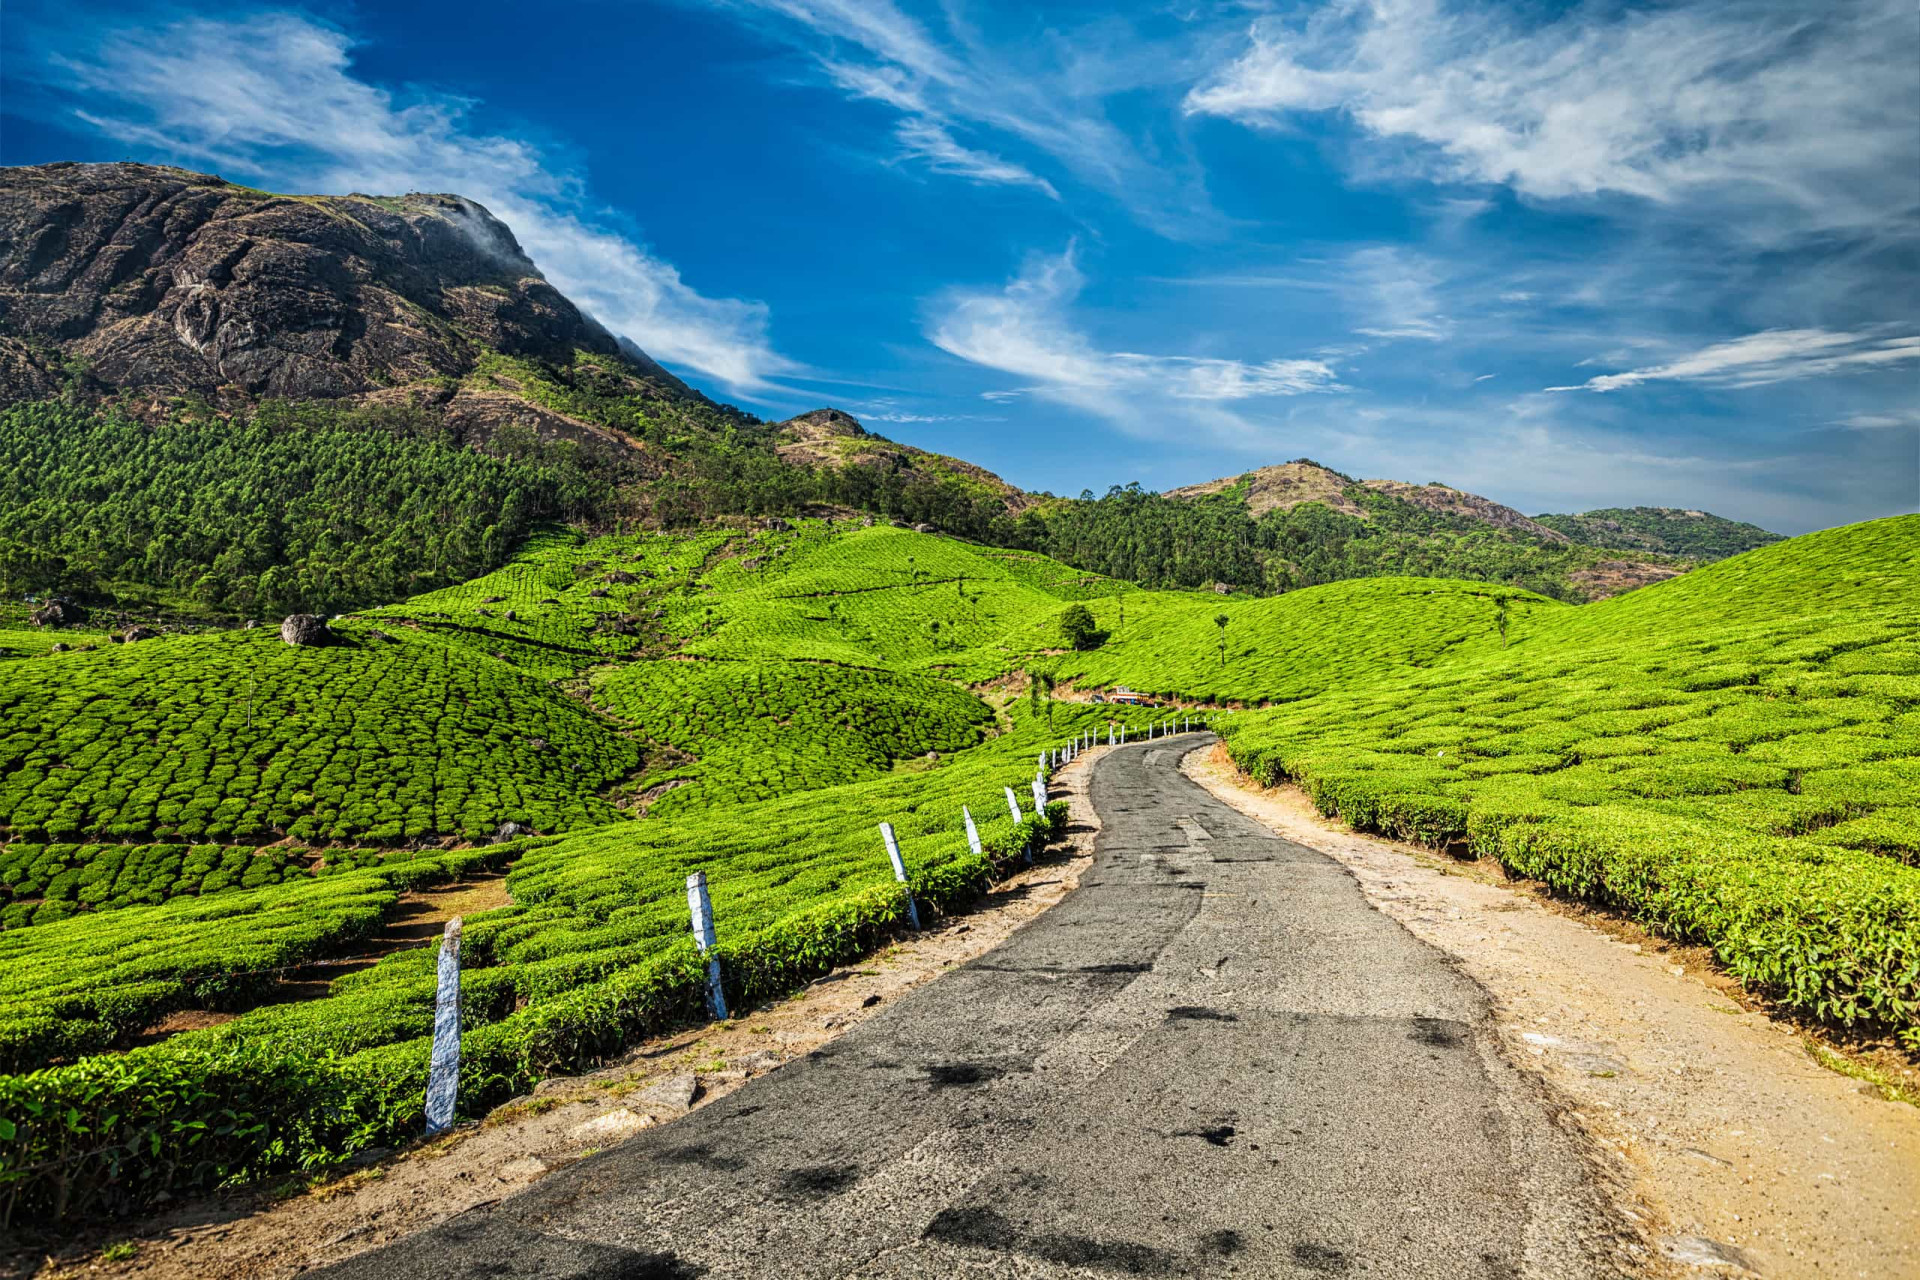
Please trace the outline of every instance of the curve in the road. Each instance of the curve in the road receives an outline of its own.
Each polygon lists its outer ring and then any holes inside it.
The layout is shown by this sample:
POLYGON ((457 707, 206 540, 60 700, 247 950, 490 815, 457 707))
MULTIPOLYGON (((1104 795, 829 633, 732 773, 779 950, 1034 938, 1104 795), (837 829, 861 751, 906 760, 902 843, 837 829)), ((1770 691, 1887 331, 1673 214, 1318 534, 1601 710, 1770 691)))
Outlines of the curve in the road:
POLYGON ((1179 755, 1211 739, 1189 735, 1107 751, 1092 764, 1091 798, 1102 824, 1094 862, 1077 890, 991 953, 917 990, 835 1042, 682 1119, 567 1168, 523 1193, 322 1272, 327 1276, 407 1280, 490 1275, 600 1280, 748 1277, 1149 1276, 1595 1277, 1614 1274, 1611 1222, 1574 1140, 1554 1122, 1549 1101, 1493 1051, 1485 994, 1438 953, 1371 908, 1339 864, 1269 833, 1180 774, 1179 755))

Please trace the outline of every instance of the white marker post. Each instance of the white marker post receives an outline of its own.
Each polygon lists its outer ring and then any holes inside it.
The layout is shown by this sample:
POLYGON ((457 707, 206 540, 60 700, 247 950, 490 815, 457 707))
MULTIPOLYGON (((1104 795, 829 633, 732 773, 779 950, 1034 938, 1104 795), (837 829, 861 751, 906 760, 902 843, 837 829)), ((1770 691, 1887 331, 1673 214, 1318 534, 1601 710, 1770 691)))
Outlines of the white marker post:
POLYGON ((1032 782, 1033 798, 1036 818, 1044 815, 1047 793, 1045 784, 1041 775, 1037 773, 1032 782))
POLYGON ((879 827, 896 879, 903 886, 910 925, 916 932, 920 930, 920 924, 915 903, 911 891, 907 886, 908 878, 891 823, 881 822, 879 827))
POLYGON ((460 1062, 460 982, 459 963, 462 920, 456 916, 446 923, 438 963, 438 985, 428 1082, 425 1103, 426 1134, 431 1137, 448 1129, 453 1122, 457 1098, 460 1062))
POLYGON ((984 855, 982 845, 975 822, 968 808, 963 804, 963 817, 968 842, 971 853, 977 857, 984 855))
POLYGON ((1110 748, 1116 745, 1116 731, 1114 726, 1110 722, 1107 737, 1108 739, 1107 744, 1110 748))
POLYGON ((1013 788, 1009 785, 1004 788, 1005 794, 1013 821, 1017 824, 1023 819, 1016 796, 1013 788))
POLYGON ((686 880, 693 936, 697 947, 703 956, 708 956, 708 1011, 713 1018, 723 1020, 729 1017, 723 993, 720 969, 717 959, 711 957, 710 952, 716 943, 713 913, 706 878, 704 872, 694 872, 686 880))

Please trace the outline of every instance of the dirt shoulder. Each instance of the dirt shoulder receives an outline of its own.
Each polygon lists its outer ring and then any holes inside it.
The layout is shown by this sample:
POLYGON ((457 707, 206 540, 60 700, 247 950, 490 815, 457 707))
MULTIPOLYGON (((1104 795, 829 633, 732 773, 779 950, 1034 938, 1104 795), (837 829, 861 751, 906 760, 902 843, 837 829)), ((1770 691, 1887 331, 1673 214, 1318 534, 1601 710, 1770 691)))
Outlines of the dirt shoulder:
POLYGON ((1645 1217, 1670 1261, 1703 1274, 1887 1278, 1920 1276, 1920 1110, 1817 1063, 1799 1028, 1730 999, 1726 979, 1693 969, 1629 927, 1600 928, 1551 908, 1530 892, 1466 874, 1445 855, 1356 833, 1319 815, 1298 788, 1259 789, 1217 747, 1188 754, 1182 768, 1212 793, 1280 835, 1333 857, 1350 870, 1373 905, 1451 956, 1492 995, 1502 1045, 1513 1064, 1539 1072, 1635 1187, 1631 1211, 1645 1217))
POLYGON ((1071 804, 1067 837, 1030 867, 1001 883, 969 913, 946 917, 864 961, 835 971, 785 1000, 739 1012, 733 1019, 637 1046, 617 1062, 588 1075, 545 1080, 533 1095, 506 1103, 488 1117, 282 1199, 254 1195, 199 1202, 166 1216, 95 1232, 30 1272, 42 1278, 109 1275, 171 1280, 264 1280, 335 1262, 518 1191, 554 1170, 645 1129, 671 1121, 836 1038, 907 991, 993 948, 1028 921, 1066 897, 1091 861, 1098 822, 1086 793, 1093 751, 1056 773, 1052 790, 1071 804), (123 1241, 138 1247, 131 1259, 108 1262, 100 1251, 123 1241))

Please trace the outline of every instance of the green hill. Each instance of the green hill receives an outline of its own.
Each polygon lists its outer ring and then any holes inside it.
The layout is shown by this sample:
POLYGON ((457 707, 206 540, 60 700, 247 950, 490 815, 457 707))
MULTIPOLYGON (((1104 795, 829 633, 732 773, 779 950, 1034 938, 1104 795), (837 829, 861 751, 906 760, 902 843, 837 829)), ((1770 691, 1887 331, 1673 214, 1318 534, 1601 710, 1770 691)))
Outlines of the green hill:
POLYGON ((1598 509, 1574 515, 1548 514, 1533 517, 1538 523, 1588 545, 1630 551, 1646 551, 1681 556, 1700 561, 1717 560, 1782 540, 1782 536, 1748 523, 1734 521, 1702 511, 1671 508, 1635 507, 1598 509))

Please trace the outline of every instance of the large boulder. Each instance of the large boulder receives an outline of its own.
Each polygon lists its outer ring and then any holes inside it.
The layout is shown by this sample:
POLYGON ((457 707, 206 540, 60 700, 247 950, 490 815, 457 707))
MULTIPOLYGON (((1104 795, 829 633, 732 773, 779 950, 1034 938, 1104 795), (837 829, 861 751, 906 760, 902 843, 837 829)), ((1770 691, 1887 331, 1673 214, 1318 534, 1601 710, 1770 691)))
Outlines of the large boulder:
POLYGON ((53 599, 41 608, 29 613, 29 620, 39 627, 54 627, 78 625, 87 621, 89 617, 88 611, 72 601, 63 599, 53 599))
POLYGON ((294 614, 285 618, 280 629, 281 638, 287 644, 295 646, 316 647, 327 645, 333 637, 324 618, 310 614, 294 614))
POLYGON ((127 629, 124 635, 124 642, 130 643, 158 637, 160 633, 156 629, 142 625, 136 625, 127 629))

